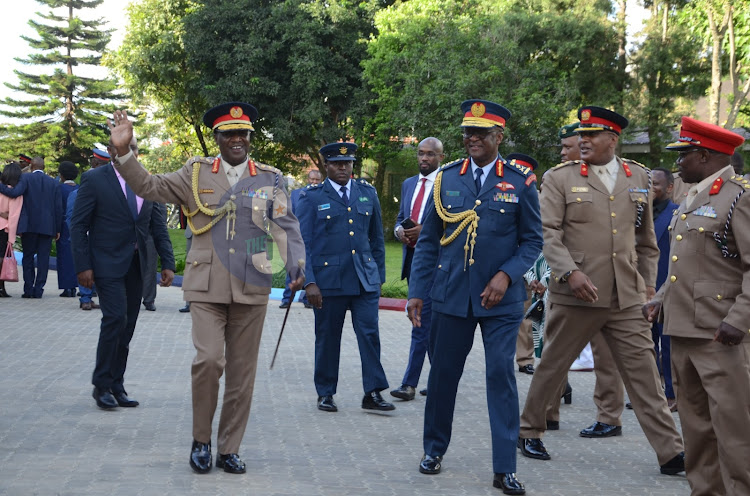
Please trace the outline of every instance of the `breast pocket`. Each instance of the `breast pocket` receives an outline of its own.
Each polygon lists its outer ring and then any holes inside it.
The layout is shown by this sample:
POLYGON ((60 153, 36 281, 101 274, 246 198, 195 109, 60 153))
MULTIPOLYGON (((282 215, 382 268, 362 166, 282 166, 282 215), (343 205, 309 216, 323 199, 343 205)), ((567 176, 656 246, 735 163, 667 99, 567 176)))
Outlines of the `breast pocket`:
POLYGON ((325 232, 331 234, 340 232, 345 230, 345 223, 342 219, 343 212, 339 210, 328 209, 318 210, 317 215, 318 225, 324 226, 325 232))
POLYGON ((716 253, 720 248, 718 243, 714 237, 714 233, 718 233, 723 238, 724 225, 717 219, 708 217, 689 214, 685 222, 687 230, 684 236, 688 238, 687 247, 695 249, 695 252, 703 254, 708 253, 716 253))
POLYGON ((593 203, 593 197, 592 193, 587 193, 580 192, 576 193, 568 193, 566 196, 566 212, 565 216, 567 221, 575 223, 585 223, 593 221, 593 212, 594 208, 593 203))
POLYGON ((358 222, 358 226, 362 229, 367 230, 373 214, 373 204, 368 202, 360 202, 356 204, 356 209, 358 222))
MULTIPOLYGON (((462 212, 467 209, 464 207, 465 197, 457 196, 448 196, 442 195, 441 200, 444 208, 448 213, 455 214, 462 212)), ((461 223, 448 223, 445 227, 445 233, 446 237, 451 235, 456 228, 461 223)))
MULTIPOLYGON (((516 218, 519 211, 519 207, 517 203, 497 201, 491 201, 489 204, 489 220, 492 232, 504 233, 511 230, 516 231, 516 218)), ((480 218, 480 222, 485 219, 480 218)))

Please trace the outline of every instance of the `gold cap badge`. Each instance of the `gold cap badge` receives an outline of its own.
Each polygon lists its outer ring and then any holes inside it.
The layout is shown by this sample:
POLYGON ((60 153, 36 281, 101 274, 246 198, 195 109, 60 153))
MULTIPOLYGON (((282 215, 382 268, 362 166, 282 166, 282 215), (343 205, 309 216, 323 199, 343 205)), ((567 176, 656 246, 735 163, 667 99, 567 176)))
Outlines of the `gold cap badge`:
POLYGON ((477 102, 472 105, 471 109, 472 115, 476 117, 480 117, 484 115, 486 111, 486 109, 485 105, 479 102, 477 102))
POLYGON ((581 114, 581 120, 586 121, 588 121, 589 120, 591 116, 591 112, 588 110, 583 110, 581 114))
POLYGON ((339 151, 341 155, 346 155, 348 151, 348 148, 344 146, 343 146, 339 148, 339 151))
POLYGON ((237 106, 230 108, 230 114, 232 117, 236 119, 242 117, 243 113, 243 111, 241 107, 237 106))

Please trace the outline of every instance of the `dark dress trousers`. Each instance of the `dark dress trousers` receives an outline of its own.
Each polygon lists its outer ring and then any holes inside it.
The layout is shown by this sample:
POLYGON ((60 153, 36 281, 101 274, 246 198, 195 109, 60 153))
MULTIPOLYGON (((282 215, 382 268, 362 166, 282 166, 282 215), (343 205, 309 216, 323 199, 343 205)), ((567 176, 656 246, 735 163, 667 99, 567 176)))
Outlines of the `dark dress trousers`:
POLYGON ((437 180, 428 203, 412 264, 409 286, 409 298, 425 299, 429 293, 434 304, 430 344, 432 358, 425 412, 423 444, 425 454, 435 457, 444 455, 450 442, 457 389, 467 356, 472 347, 476 326, 480 325, 485 351, 487 395, 492 443, 493 469, 496 473, 516 473, 516 447, 519 431, 518 398, 514 366, 517 335, 526 294, 523 276, 537 258, 542 249, 542 232, 538 195, 530 169, 508 165, 498 156, 504 167, 494 167, 478 193, 470 166, 461 174, 462 160, 443 166, 440 188, 437 180), (474 264, 469 264, 464 247, 467 234, 466 229, 451 243, 441 247, 440 238, 452 236, 459 223, 443 223, 435 208, 435 199, 439 195, 443 206, 450 215, 475 209, 479 217, 473 253, 474 264), (502 300, 490 309, 482 307, 480 294, 499 270, 507 274, 511 282, 502 300))
POLYGON ((354 179, 349 182, 352 190, 348 192, 349 202, 345 203, 338 191, 334 190, 329 180, 302 191, 298 208, 301 233, 305 244, 306 258, 306 284, 316 283, 324 297, 322 309, 314 309, 316 338, 314 383, 319 396, 335 395, 337 386, 342 329, 346 312, 350 310, 354 330, 357 338, 362 366, 362 380, 365 393, 384 390, 389 386, 380 359, 380 345, 378 321, 378 304, 381 284, 385 279, 385 254, 380 205, 375 188, 364 181, 354 179))
POLYGON ((40 170, 22 175, 18 184, 13 188, 0 184, 0 193, 13 198, 23 195, 24 199, 22 210, 18 222, 17 231, 21 236, 24 256, 22 262, 24 285, 24 294, 38 298, 42 297, 47 278, 52 240, 61 232, 63 215, 61 196, 58 187, 59 183, 40 170), (36 255, 36 272, 34 261, 36 255))
POLYGON ((146 252, 139 247, 145 247, 149 232, 153 238, 164 268, 174 270, 175 264, 163 210, 153 208, 153 202, 144 200, 138 216, 134 218, 112 165, 108 164, 86 172, 82 177, 71 219, 71 234, 74 262, 77 274, 92 268, 102 311, 102 320, 95 367, 92 382, 98 388, 115 392, 122 391, 130 341, 133 335, 140 306, 143 288, 141 267, 146 265, 146 252))

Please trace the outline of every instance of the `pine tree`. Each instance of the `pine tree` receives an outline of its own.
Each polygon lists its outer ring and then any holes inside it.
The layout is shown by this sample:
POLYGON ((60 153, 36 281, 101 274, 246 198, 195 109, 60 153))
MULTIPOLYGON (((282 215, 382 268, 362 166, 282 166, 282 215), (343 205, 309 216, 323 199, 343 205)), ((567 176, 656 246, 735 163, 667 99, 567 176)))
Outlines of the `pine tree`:
POLYGON ((19 81, 17 85, 6 83, 9 88, 28 95, 25 99, 7 98, 1 101, 0 114, 22 122, 0 127, 0 149, 4 158, 15 158, 20 153, 45 156, 48 163, 69 160, 82 165, 86 163, 94 143, 107 143, 106 119, 116 107, 115 102, 122 99, 116 92, 116 82, 110 78, 100 79, 78 75, 82 67, 99 65, 113 30, 103 28, 104 19, 85 20, 78 16, 80 10, 98 7, 104 0, 35 0, 50 9, 47 14, 36 13, 43 21, 30 20, 29 24, 38 34, 38 39, 22 36, 37 53, 16 60, 28 66, 45 66, 53 69, 51 74, 34 74, 18 70, 14 71, 19 81))

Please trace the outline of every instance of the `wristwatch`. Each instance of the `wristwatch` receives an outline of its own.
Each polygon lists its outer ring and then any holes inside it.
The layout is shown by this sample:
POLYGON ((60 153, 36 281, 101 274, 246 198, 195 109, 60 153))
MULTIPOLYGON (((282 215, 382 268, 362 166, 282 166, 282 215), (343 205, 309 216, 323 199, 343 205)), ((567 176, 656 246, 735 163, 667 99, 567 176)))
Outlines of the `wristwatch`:
POLYGON ((559 282, 562 283, 566 283, 573 271, 571 271, 573 270, 569 271, 559 278, 559 282))

